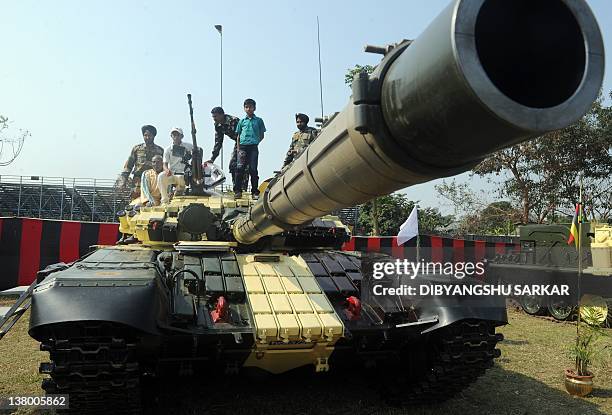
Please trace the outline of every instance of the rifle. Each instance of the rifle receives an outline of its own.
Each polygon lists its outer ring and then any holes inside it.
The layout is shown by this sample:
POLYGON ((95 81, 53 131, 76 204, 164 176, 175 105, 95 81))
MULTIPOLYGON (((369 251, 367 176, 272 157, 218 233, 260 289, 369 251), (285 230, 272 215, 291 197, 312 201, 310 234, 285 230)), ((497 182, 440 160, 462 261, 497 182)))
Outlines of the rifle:
POLYGON ((191 194, 203 194, 204 181, 202 169, 202 158, 197 144, 196 133, 196 129, 193 114, 193 110, 191 94, 187 94, 189 108, 190 114, 191 128, 192 142, 193 146, 191 162, 191 194))

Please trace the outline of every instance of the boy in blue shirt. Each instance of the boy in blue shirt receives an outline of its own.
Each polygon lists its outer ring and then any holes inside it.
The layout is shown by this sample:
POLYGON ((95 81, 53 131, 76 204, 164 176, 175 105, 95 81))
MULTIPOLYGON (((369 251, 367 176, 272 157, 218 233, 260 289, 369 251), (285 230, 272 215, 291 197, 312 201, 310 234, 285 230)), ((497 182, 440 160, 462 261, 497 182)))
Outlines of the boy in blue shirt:
MULTIPOLYGON (((249 172, 251 180, 251 189, 253 198, 257 199, 259 195, 258 184, 258 144, 263 140, 266 129, 263 120, 255 115, 256 103, 253 99, 248 98, 244 102, 244 109, 247 116, 240 120, 236 127, 236 132, 239 137, 239 148, 246 153, 246 163, 249 167, 249 172)), ((242 183, 244 171, 240 169, 237 173, 237 179, 234 183, 234 188, 235 198, 239 198, 242 196, 241 189, 239 184, 242 183)))

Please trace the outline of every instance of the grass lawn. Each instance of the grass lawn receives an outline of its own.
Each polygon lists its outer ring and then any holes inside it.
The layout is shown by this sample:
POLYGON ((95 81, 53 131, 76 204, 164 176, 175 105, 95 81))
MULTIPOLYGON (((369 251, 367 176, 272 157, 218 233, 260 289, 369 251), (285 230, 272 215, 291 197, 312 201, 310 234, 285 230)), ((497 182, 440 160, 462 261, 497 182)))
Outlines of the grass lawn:
MULTIPOLYGON (((285 375, 258 380, 250 378, 223 378, 213 373, 189 378, 161 380, 154 394, 158 397, 154 407, 161 414, 254 414, 258 413, 311 414, 415 414, 420 415, 441 414, 612 414, 612 337, 606 340, 611 346, 593 368, 596 386, 592 395, 584 399, 570 397, 565 391, 563 383, 563 369, 572 365, 565 351, 575 335, 575 326, 569 323, 557 323, 528 316, 519 312, 509 311, 510 324, 500 329, 506 338, 501 344, 502 356, 486 375, 454 399, 434 406, 415 406, 399 408, 387 405, 379 392, 371 388, 372 379, 365 381, 364 377, 341 375, 294 376, 285 375)), ((41 394, 38 370, 39 362, 48 360, 48 354, 38 351, 38 344, 27 336, 27 314, 0 343, 0 396, 41 394)), ((44 413, 30 409, 21 409, 18 414, 44 413)))

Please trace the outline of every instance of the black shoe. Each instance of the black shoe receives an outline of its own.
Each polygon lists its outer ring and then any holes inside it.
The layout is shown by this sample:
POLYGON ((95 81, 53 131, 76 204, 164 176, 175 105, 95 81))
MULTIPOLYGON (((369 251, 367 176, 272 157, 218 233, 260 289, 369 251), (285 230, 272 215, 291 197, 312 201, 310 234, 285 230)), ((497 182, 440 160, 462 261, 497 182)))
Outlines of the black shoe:
POLYGON ((258 190, 256 190, 252 192, 252 195, 254 198, 258 198, 260 194, 260 191, 258 190))

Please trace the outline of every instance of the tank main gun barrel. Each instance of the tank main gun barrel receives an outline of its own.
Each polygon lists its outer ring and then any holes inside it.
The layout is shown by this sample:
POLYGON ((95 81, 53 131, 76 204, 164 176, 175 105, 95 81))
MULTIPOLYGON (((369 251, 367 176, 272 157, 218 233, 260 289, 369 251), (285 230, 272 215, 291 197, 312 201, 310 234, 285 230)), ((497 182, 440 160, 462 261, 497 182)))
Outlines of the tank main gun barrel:
POLYGON ((457 174, 471 169, 486 156, 498 150, 564 127, 580 119, 589 109, 600 91, 604 72, 604 51, 601 33, 592 13, 584 0, 454 0, 415 41, 401 43, 391 48, 371 75, 362 72, 353 82, 351 100, 345 108, 326 123, 318 137, 293 163, 284 173, 272 181, 258 202, 233 225, 233 235, 239 243, 252 244, 262 237, 290 230, 339 208, 352 206, 412 185, 457 174))

